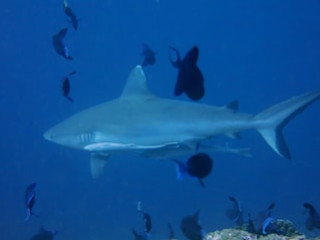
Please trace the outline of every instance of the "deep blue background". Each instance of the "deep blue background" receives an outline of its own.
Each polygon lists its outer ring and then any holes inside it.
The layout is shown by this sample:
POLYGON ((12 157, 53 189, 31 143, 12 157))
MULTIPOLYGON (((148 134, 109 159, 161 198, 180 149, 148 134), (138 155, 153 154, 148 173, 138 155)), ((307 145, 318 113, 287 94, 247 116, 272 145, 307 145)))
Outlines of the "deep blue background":
MULTIPOLYGON (((148 160, 130 156, 112 157, 108 163, 104 177, 96 183, 90 177, 88 153, 65 148, 46 141, 41 136, 46 129, 78 111, 118 96, 132 67, 141 62, 141 43, 148 43, 157 53, 156 66, 145 68, 150 89, 161 97, 172 98, 177 72, 168 62, 168 45, 176 46, 183 54, 194 45, 198 45, 200 49, 199 65, 205 77, 206 95, 201 102, 216 105, 223 105, 234 99, 239 99, 242 112, 257 113, 271 105, 295 95, 319 88, 320 84, 320 3, 316 0, 304 2, 296 0, 289 1, 273 0, 264 1, 190 0, 119 0, 68 1, 80 20, 78 31, 74 31, 68 23, 62 9, 62 1, 44 0, 24 1, 12 0, 0 2, 0 73, 0 109, 1 156, 0 163, 0 239, 28 239, 42 226, 60 231, 56 239, 132 239, 131 227, 142 230, 141 216, 136 212, 136 202, 142 200, 145 211, 151 214, 154 225, 152 232, 153 239, 168 239, 167 222, 172 224, 179 239, 183 239, 179 226, 182 217, 199 209, 201 223, 207 232, 234 226, 225 216, 224 210, 230 206, 228 195, 236 196, 247 211, 254 213, 265 208, 272 202, 277 203, 273 216, 292 220, 298 229, 306 233, 304 222, 306 218, 302 204, 306 201, 312 203, 320 210, 319 170, 320 134, 319 118, 320 103, 315 103, 286 127, 284 133, 293 157, 291 161, 280 158, 267 146, 259 135, 253 131, 243 132, 240 142, 220 137, 214 141, 221 146, 227 142, 234 147, 252 147, 253 158, 245 158, 229 154, 211 154, 215 161, 214 171, 205 181, 208 188, 202 189, 196 181, 188 180, 177 182, 175 174, 175 168, 171 161, 148 160), (42 216, 24 223, 25 211, 23 203, 25 187, 32 182, 37 182, 37 200, 34 211, 42 216), (51 36, 67 25, 70 29, 65 40, 74 61, 67 61, 55 53, 52 46, 51 36), (59 87, 63 76, 73 70, 78 72, 71 80, 74 105, 61 96, 59 87)), ((190 101, 183 96, 178 99, 190 101)), ((307 234, 317 235, 318 231, 307 234)))

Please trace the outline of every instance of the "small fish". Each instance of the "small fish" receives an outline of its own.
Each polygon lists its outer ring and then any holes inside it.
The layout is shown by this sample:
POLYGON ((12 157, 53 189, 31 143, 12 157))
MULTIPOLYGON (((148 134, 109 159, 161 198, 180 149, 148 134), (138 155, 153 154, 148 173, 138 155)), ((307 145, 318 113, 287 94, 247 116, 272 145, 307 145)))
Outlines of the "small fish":
POLYGON ((182 179, 184 175, 189 175, 189 176, 197 178, 199 182, 202 187, 206 187, 202 179, 206 177, 211 173, 213 166, 213 161, 211 157, 208 154, 204 153, 197 153, 189 158, 186 163, 181 162, 177 160, 173 160, 177 165, 178 179, 182 179))
POLYGON ((147 234, 149 234, 152 228, 152 223, 150 214, 147 213, 142 210, 142 203, 140 200, 137 204, 137 211, 141 213, 142 214, 145 227, 144 228, 144 232, 147 234))
POLYGON ((143 214, 143 218, 145 225, 144 231, 147 233, 151 233, 150 232, 152 228, 152 223, 150 215, 147 213, 141 213, 143 214))
POLYGON ((29 240, 53 240, 54 237, 57 233, 57 231, 49 231, 41 227, 39 230, 40 231, 29 240))
POLYGON ((70 87, 70 83, 69 76, 71 76, 77 73, 74 71, 70 73, 63 79, 61 88, 62 94, 63 96, 69 100, 69 101, 74 102, 74 100, 69 96, 71 85, 70 87))
POLYGON ((70 18, 70 21, 69 21, 75 30, 79 29, 78 28, 78 20, 75 14, 71 8, 69 7, 67 1, 64 1, 64 6, 63 4, 65 14, 70 18))
POLYGON ((183 218, 180 225, 181 230, 185 237, 189 239, 190 240, 202 240, 204 236, 204 232, 200 224, 199 223, 199 211, 197 211, 192 215, 190 215, 183 218))
POLYGON ((203 97, 205 93, 204 84, 204 79, 202 74, 200 70, 196 64, 198 59, 199 53, 199 47, 195 46, 191 48, 182 61, 178 50, 172 47, 168 47, 175 52, 176 56, 176 60, 171 59, 173 58, 169 54, 171 64, 179 69, 177 80, 174 91, 174 96, 178 96, 184 93, 191 99, 195 101, 199 100, 203 97))
POLYGON ((320 229, 320 216, 319 214, 314 207, 314 206, 309 203, 304 203, 304 207, 309 210, 309 215, 305 223, 306 228, 309 230, 314 230, 312 229, 316 228, 320 229))
POLYGON ((35 189, 36 187, 36 183, 31 183, 27 188, 25 192, 25 206, 27 210, 27 214, 24 221, 28 221, 29 220, 31 215, 35 215, 32 211, 33 208, 35 203, 36 193, 35 189))
POLYGON ((142 66, 153 65, 154 65, 156 60, 155 57, 155 52, 152 50, 151 49, 147 44, 143 43, 142 46, 142 54, 144 57, 143 61, 142 66))
POLYGON ((227 217, 240 226, 244 224, 243 215, 243 210, 239 201, 233 197, 231 196, 229 196, 230 201, 234 202, 233 203, 233 207, 232 208, 227 210, 226 213, 227 217))
POLYGON ((69 54, 69 50, 68 49, 63 42, 63 40, 66 35, 68 30, 67 28, 63 28, 55 35, 53 35, 52 40, 53 46, 56 52, 60 55, 64 57, 65 59, 72 60, 72 58, 69 54))

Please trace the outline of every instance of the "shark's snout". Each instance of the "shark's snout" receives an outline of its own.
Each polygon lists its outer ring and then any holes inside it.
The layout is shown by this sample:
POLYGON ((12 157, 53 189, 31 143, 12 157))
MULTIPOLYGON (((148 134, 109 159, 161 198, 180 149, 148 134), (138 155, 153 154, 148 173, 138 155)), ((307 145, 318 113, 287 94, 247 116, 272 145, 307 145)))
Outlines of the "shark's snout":
POLYGON ((54 136, 51 131, 47 130, 49 131, 44 132, 43 136, 46 140, 51 141, 54 139, 54 136))

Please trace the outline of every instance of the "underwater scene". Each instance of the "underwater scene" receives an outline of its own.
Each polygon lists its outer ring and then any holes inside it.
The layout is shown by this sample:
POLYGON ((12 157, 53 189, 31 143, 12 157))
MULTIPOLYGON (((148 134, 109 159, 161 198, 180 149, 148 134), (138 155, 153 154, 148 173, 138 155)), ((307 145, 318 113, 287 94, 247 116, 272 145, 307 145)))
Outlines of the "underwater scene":
POLYGON ((1 2, 0 27, 0 68, 1 72, 0 91, 1 116, 0 121, 1 143, 0 178, 0 240, 110 240, 131 239, 136 240, 303 239, 320 239, 320 124, 320 2, 315 0, 303 1, 261 0, 197 0, 96 0, 88 1, 64 0, 31 1, 11 0, 1 2))

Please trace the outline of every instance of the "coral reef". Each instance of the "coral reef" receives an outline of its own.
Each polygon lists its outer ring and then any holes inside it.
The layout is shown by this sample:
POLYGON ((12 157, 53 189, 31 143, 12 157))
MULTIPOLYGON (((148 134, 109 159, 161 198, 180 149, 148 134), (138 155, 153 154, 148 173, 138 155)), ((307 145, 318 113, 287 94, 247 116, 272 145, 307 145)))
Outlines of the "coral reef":
POLYGON ((268 234, 264 236, 251 233, 248 232, 243 230, 237 229, 223 229, 223 230, 210 233, 209 233, 205 236, 204 240, 259 240, 306 240, 305 236, 303 235, 299 235, 291 236, 291 237, 275 234, 268 234))
POLYGON ((262 234, 250 232, 249 227, 247 224, 237 228, 231 229, 225 229, 209 233, 205 236, 204 240, 258 240, 256 239, 263 240, 306 240, 307 238, 302 234, 298 232, 290 221, 281 219, 274 219, 270 225, 266 230, 267 234, 263 235, 262 234))

